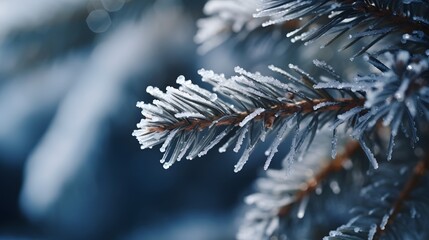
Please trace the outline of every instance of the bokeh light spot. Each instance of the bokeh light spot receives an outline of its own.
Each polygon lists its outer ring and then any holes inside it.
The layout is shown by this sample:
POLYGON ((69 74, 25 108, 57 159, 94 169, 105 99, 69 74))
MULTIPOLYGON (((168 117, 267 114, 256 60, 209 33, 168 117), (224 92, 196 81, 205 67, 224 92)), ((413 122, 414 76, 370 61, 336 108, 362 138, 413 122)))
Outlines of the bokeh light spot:
POLYGON ((111 12, 118 11, 124 6, 125 2, 125 0, 101 0, 101 2, 103 6, 107 11, 111 12))
POLYGON ((109 14, 109 13, 104 10, 93 10, 88 16, 86 20, 88 26, 90 30, 96 33, 102 33, 106 31, 107 31, 111 24, 111 20, 109 14))

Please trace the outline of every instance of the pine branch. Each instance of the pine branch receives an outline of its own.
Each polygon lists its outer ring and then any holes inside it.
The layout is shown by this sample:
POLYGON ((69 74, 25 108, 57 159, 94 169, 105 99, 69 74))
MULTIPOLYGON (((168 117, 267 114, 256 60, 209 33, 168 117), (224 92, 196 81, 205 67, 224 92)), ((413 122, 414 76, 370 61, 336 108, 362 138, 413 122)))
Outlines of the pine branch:
POLYGON ((391 228, 395 221, 398 215, 403 209, 406 201, 410 198, 411 194, 416 187, 420 184, 424 175, 426 175, 429 169, 429 155, 427 155, 417 163, 412 174, 409 178, 408 182, 404 186, 398 197, 394 203, 389 213, 387 222, 381 226, 382 225, 378 225, 373 240, 377 240, 381 238, 383 234, 391 228))
MULTIPOLYGON (((260 142, 272 136, 264 168, 268 169, 271 162, 286 137, 293 136, 289 151, 283 162, 283 170, 267 170, 267 177, 258 181, 258 192, 247 197, 245 203, 254 206, 246 215, 244 224, 238 235, 239 239, 266 239, 284 230, 292 232, 293 218, 291 212, 296 210, 297 219, 303 219, 306 211, 319 211, 317 204, 331 202, 335 199, 322 191, 327 186, 341 201, 360 190, 361 197, 341 203, 345 209, 360 199, 362 207, 354 209, 356 216, 324 239, 380 239, 398 234, 405 239, 420 236, 418 223, 429 223, 429 217, 427 182, 428 159, 423 160, 413 169, 415 151, 400 162, 382 163, 380 169, 367 178, 367 186, 361 190, 363 183, 362 169, 354 166, 352 170, 345 167, 346 160, 356 153, 360 146, 375 170, 380 166, 374 155, 387 146, 387 159, 391 161, 396 137, 403 136, 409 139, 413 145, 419 141, 420 127, 427 127, 429 118, 429 3, 422 0, 404 0, 400 1, 364 0, 353 1, 345 0, 266 0, 254 19, 249 16, 257 1, 233 0, 220 1, 210 0, 205 7, 209 17, 199 21, 200 29, 196 39, 206 50, 233 36, 255 39, 250 33, 267 33, 277 30, 286 30, 292 42, 302 42, 306 45, 321 38, 329 39, 322 47, 328 46, 347 36, 345 44, 339 50, 349 49, 357 45, 361 46, 351 59, 366 53, 364 59, 380 71, 373 73, 364 72, 350 81, 346 81, 336 73, 333 68, 323 61, 313 60, 319 71, 317 79, 291 63, 288 72, 270 65, 274 73, 282 75, 285 81, 235 68, 237 75, 230 78, 203 69, 199 71, 203 81, 213 85, 213 92, 199 87, 181 76, 177 80, 178 88, 168 87, 165 93, 156 88, 148 87, 147 92, 156 98, 152 104, 138 103, 144 117, 133 132, 144 149, 162 144, 160 149, 164 154, 161 160, 165 169, 185 157, 191 159, 205 155, 208 151, 221 143, 220 152, 224 152, 229 148, 242 153, 233 171, 240 171, 260 142), (332 161, 305 157, 317 134, 328 125, 333 134, 328 143, 332 142, 332 161), (336 155, 337 129, 340 125, 353 139, 342 153, 336 155), (291 164, 296 161, 295 171, 285 175, 291 164), (313 193, 323 194, 315 203, 313 193), (404 230, 412 227, 414 231, 410 234, 404 230), (354 178, 352 183, 340 181, 354 178), (368 54, 370 49, 377 49, 374 53, 368 54), (260 24, 269 27, 261 30, 260 24), (378 131, 381 126, 385 132, 378 131)), ((340 221, 345 223, 343 214, 340 221)))
MULTIPOLYGON (((271 128, 275 118, 286 118, 298 112, 304 114, 318 112, 326 112, 347 111, 353 108, 364 105, 365 99, 362 98, 358 99, 351 98, 335 99, 335 104, 332 103, 331 99, 322 98, 320 99, 305 100, 292 103, 284 103, 272 105, 269 109, 252 118, 255 121, 263 121, 266 128, 271 128), (317 108, 317 107, 323 105, 323 107, 317 108)), ((153 127, 146 129, 150 132, 162 132, 175 129, 182 129, 185 131, 191 131, 194 129, 198 129, 201 131, 207 128, 215 126, 238 126, 254 112, 248 111, 246 112, 239 112, 228 115, 217 115, 210 118, 206 118, 190 117, 172 124, 153 127)))
MULTIPOLYGON (((411 4, 406 2, 399 3, 391 1, 387 4, 388 1, 370 1, 366 4, 358 4, 353 8, 357 11, 368 14, 377 18, 382 19, 387 22, 389 22, 393 25, 397 26, 398 30, 404 33, 411 33, 414 31, 422 31, 425 35, 429 35, 429 25, 425 21, 421 19, 417 16, 412 13, 414 11, 418 13, 417 7, 423 6, 421 5, 416 5, 415 7, 411 7, 411 9, 405 6, 411 4), (392 5, 395 4, 404 5, 397 8, 389 8, 390 3, 392 5), (394 11, 399 11, 399 15, 397 12, 394 11)), ((421 3, 424 7, 428 7, 427 2, 421 1, 415 1, 415 3, 421 3)), ((355 2, 354 0, 349 2, 355 2)))
POLYGON ((269 69, 286 77, 285 82, 256 73, 250 73, 238 67, 234 70, 239 74, 228 79, 211 71, 199 70, 202 80, 212 84, 216 93, 205 90, 180 76, 177 81, 181 86, 177 89, 168 86, 166 94, 156 88, 148 87, 148 92, 158 99, 151 104, 137 103, 145 117, 138 125, 140 129, 133 132, 144 149, 163 143, 160 151, 165 153, 161 161, 166 169, 184 157, 191 159, 205 155, 210 149, 219 144, 222 140, 227 139, 226 143, 218 151, 223 152, 235 142, 234 152, 239 152, 243 145, 245 149, 234 170, 240 171, 259 142, 264 141, 266 137, 272 133, 278 133, 268 151, 268 156, 264 168, 267 169, 283 139, 293 130, 295 134, 287 159, 291 162, 300 157, 310 145, 317 131, 328 123, 332 123, 331 129, 335 130, 339 125, 347 125, 351 130, 351 136, 358 140, 373 167, 378 169, 378 162, 373 153, 374 144, 372 140, 375 134, 374 127, 381 120, 384 126, 390 126, 390 138, 387 159, 391 159, 394 146, 394 140, 401 128, 414 145, 418 140, 418 132, 416 120, 418 114, 423 114, 425 121, 429 120, 429 64, 427 56, 413 55, 403 50, 393 54, 384 54, 386 60, 382 62, 371 58, 371 63, 384 71, 380 74, 373 74, 356 77, 353 82, 345 82, 334 71, 332 67, 321 61, 315 60, 313 64, 330 75, 317 80, 297 66, 290 64, 289 67, 295 75, 273 66, 269 69))
MULTIPOLYGON (((264 2, 264 8, 255 16, 260 17, 270 17, 272 20, 265 22, 263 26, 267 26, 281 22, 299 19, 303 19, 303 23, 301 27, 294 31, 290 32, 287 36, 292 37, 292 41, 303 41, 307 44, 319 38, 329 35, 334 35, 324 46, 331 44, 345 34, 349 33, 349 42, 344 46, 339 49, 344 50, 364 39, 372 38, 372 40, 364 44, 362 48, 353 56, 353 58, 366 52, 377 43, 391 35, 395 45, 399 45, 403 41, 411 40, 417 45, 428 47, 429 43, 429 22, 426 18, 429 11, 429 7, 426 1, 382 1, 376 0, 366 1, 362 0, 358 1, 320 1, 314 0, 310 1, 292 0, 272 0, 264 2)), ((411 46, 403 46, 409 49, 411 46)))
MULTIPOLYGON (((205 155, 209 150, 220 143, 223 139, 227 139, 225 144, 218 150, 223 153, 230 146, 235 143, 234 151, 239 152, 243 145, 245 149, 235 168, 235 172, 241 170, 258 143, 265 140, 272 132, 277 134, 268 151, 268 156, 264 168, 267 169, 278 148, 290 131, 295 132, 291 150, 287 157, 290 162, 301 155, 310 145, 317 131, 327 123, 335 120, 337 115, 363 106, 365 99, 348 90, 334 90, 316 89, 312 86, 317 83, 315 79, 295 65, 288 65, 295 75, 278 68, 271 66, 272 70, 286 77, 285 83, 271 77, 267 77, 257 73, 250 73, 238 67, 234 70, 240 75, 227 79, 223 76, 204 70, 199 71, 203 80, 213 85, 216 92, 222 96, 201 88, 180 76, 177 81, 181 86, 177 89, 168 86, 166 94, 156 88, 148 87, 148 93, 157 98, 152 104, 137 103, 143 109, 142 113, 145 117, 138 125, 139 129, 133 133, 142 145, 142 148, 149 148, 158 144, 162 143, 161 152, 166 152, 161 160, 165 168, 170 167, 174 162, 179 161, 186 155, 187 160, 205 155)), ((326 70, 331 74, 336 75, 325 65, 317 62, 316 66, 326 70)))
POLYGON ((338 117, 339 119, 333 124, 333 128, 347 122, 352 124, 352 137, 359 140, 368 158, 376 169, 378 164, 371 149, 373 144, 368 134, 374 134, 374 127, 377 123, 381 122, 384 127, 390 126, 390 137, 387 155, 387 160, 391 159, 395 143, 395 139, 401 130, 411 140, 412 146, 418 142, 418 121, 427 123, 429 119, 429 58, 424 55, 413 55, 406 51, 398 51, 393 53, 387 53, 382 56, 384 58, 383 63, 375 59, 369 60, 373 65, 382 70, 382 74, 374 74, 356 77, 355 82, 349 83, 343 83, 335 81, 325 82, 316 84, 314 88, 335 89, 347 89, 351 91, 363 91, 366 98, 364 108, 356 108, 338 117))
POLYGON ((281 218, 278 215, 279 209, 283 206, 295 201, 294 195, 302 189, 302 184, 314 177, 314 174, 327 159, 321 159, 314 153, 321 154, 318 150, 325 151, 321 146, 326 145, 328 135, 321 134, 315 139, 316 143, 314 148, 311 148, 309 153, 300 162, 294 163, 294 171, 288 171, 287 162, 282 169, 277 170, 271 169, 266 171, 266 176, 257 180, 256 185, 257 187, 256 192, 246 197, 245 201, 250 207, 245 215, 238 233, 237 238, 241 240, 260 239, 269 239, 274 233, 278 231, 281 218))
POLYGON ((427 179, 428 181, 429 160, 428 155, 425 155, 422 160, 418 161, 413 169, 410 166, 409 161, 393 162, 385 165, 377 172, 373 172, 368 186, 362 189, 361 196, 363 199, 362 206, 354 209, 354 211, 357 216, 351 219, 347 224, 340 227, 336 230, 330 232, 329 237, 325 237, 324 240, 361 239, 368 239, 372 240, 381 239, 390 239, 391 236, 395 239, 425 239, 429 234, 424 224, 429 222, 427 203, 429 199, 427 179))
POLYGON ((360 146, 357 141, 351 141, 346 144, 343 152, 337 155, 335 159, 331 161, 324 167, 312 178, 308 180, 303 188, 295 193, 294 201, 291 202, 286 205, 282 206, 279 210, 277 215, 281 218, 287 216, 294 205, 300 202, 307 196, 314 192, 319 185, 324 180, 330 175, 335 172, 339 171, 343 169, 343 164, 355 154, 359 150, 360 146))
POLYGON ((301 161, 296 162, 291 170, 286 162, 282 169, 276 170, 271 169, 267 171, 265 176, 256 181, 256 192, 246 197, 245 201, 249 208, 246 213, 237 236, 240 240, 280 238, 301 239, 313 239, 317 236, 316 232, 330 230, 333 226, 331 221, 346 221, 350 216, 347 212, 356 198, 350 197, 358 192, 362 184, 358 179, 363 176, 364 167, 357 163, 349 162, 359 148, 359 143, 341 138, 340 142, 348 142, 342 151, 333 159, 319 157, 329 155, 329 145, 335 148, 336 143, 330 143, 330 134, 323 130, 315 139, 314 145, 303 157, 301 161), (300 231, 301 226, 305 226, 312 231, 300 231), (335 206, 335 211, 330 210, 331 205, 335 206), (350 179, 350 175, 355 176, 350 179))

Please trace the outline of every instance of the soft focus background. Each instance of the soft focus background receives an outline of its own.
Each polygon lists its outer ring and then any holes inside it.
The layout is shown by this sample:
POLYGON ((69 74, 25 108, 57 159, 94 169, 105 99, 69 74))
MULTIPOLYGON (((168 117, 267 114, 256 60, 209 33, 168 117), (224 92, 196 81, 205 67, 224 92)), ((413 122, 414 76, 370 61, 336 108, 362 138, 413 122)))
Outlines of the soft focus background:
POLYGON ((219 156, 215 151, 203 159, 180 162, 168 170, 164 170, 158 160, 162 156, 158 149, 141 151, 137 141, 130 135, 142 116, 135 105, 138 100, 151 101, 145 92, 147 85, 155 85, 163 89, 168 85, 174 85, 176 77, 182 74, 196 82, 201 82, 195 72, 202 67, 229 74, 237 64, 245 67, 256 66, 257 59, 240 55, 236 44, 226 44, 204 55, 198 55, 194 37, 196 33, 196 20, 201 17, 204 1, 176 0, 1 0, 0 8, 0 239, 233 239, 240 214, 243 196, 251 190, 251 184, 261 169, 262 161, 250 161, 239 174, 234 174, 233 169, 237 156, 225 154, 219 156))

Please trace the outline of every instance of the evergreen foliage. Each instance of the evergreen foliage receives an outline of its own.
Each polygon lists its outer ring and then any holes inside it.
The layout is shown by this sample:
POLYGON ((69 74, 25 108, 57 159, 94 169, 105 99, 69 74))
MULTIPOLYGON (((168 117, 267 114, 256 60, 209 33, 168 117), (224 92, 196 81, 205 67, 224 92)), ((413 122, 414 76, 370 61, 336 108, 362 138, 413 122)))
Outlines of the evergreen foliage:
POLYGON ((206 90, 179 75, 177 79, 178 88, 168 87, 165 92, 155 87, 148 87, 146 91, 156 99, 151 103, 138 102, 144 116, 133 133, 143 149, 159 145, 163 155, 161 162, 166 169, 183 158, 192 159, 205 155, 216 146, 222 153, 230 149, 241 154, 233 171, 241 171, 261 142, 269 142, 264 167, 268 172, 258 181, 255 193, 246 198, 248 210, 237 236, 238 239, 321 239, 384 239, 428 239, 429 231, 426 227, 429 223, 429 181, 427 173, 429 168, 428 141, 429 97, 429 2, 422 0, 390 1, 386 0, 350 1, 294 0, 265 0, 261 2, 236 0, 209 0, 204 11, 210 16, 197 22, 200 29, 195 39, 202 45, 201 51, 206 52, 225 41, 232 40, 238 44, 246 42, 257 49, 261 41, 251 42, 258 37, 272 42, 271 54, 280 49, 279 45, 298 46, 298 53, 312 53, 297 57, 287 53, 283 60, 299 64, 288 64, 286 68, 269 65, 267 73, 251 72, 238 67, 234 68, 236 75, 230 77, 203 69, 198 72, 202 80, 213 86, 212 91, 206 90), (288 137, 292 139, 287 155, 283 157, 281 169, 269 169, 271 161, 278 158, 277 153, 288 137), (273 32, 281 32, 282 38, 290 38, 291 43, 277 38, 273 32), (343 63, 340 56, 351 60, 343 63), (301 69, 300 65, 307 66, 309 71, 301 69), (328 54, 333 48, 339 52, 328 54))

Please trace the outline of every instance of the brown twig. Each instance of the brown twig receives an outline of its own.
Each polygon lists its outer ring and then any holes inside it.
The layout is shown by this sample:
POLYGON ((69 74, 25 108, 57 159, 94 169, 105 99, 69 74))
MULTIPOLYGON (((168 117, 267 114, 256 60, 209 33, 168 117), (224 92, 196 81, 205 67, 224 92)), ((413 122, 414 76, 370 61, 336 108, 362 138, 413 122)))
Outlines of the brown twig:
POLYGON ((344 151, 336 156, 336 158, 327 165, 320 170, 314 177, 307 181, 304 188, 296 193, 293 201, 290 203, 280 208, 277 215, 280 217, 283 217, 287 215, 295 204, 301 202, 305 197, 314 192, 318 185, 332 173, 340 171, 343 167, 344 162, 346 161, 360 149, 360 144, 356 141, 352 140, 346 144, 344 151))
MULTIPOLYGON (((316 111, 318 112, 337 111, 341 109, 346 111, 358 106, 363 106, 365 99, 344 98, 335 100, 338 104, 328 106, 315 110, 312 108, 318 104, 329 101, 329 99, 321 99, 305 100, 293 103, 285 103, 274 105, 253 119, 258 120, 265 120, 267 124, 267 127, 271 127, 269 123, 275 119, 277 113, 281 118, 297 112, 307 113, 316 111)), ((224 115, 206 119, 190 118, 182 120, 170 125, 155 127, 148 129, 149 132, 161 132, 168 130, 182 128, 186 130, 190 130, 198 128, 201 130, 209 127, 214 123, 215 126, 238 125, 244 118, 250 114, 249 112, 242 112, 240 113, 236 113, 229 116, 224 115)))
POLYGON ((429 156, 427 156, 418 162, 415 167, 413 172, 410 177, 408 181, 404 186, 398 197, 394 203, 391 210, 390 215, 386 224, 383 229, 379 226, 378 226, 375 234, 373 239, 378 240, 385 233, 387 229, 395 220, 397 216, 401 211, 405 201, 408 199, 413 190, 417 187, 420 182, 422 178, 427 172, 429 169, 429 156))

